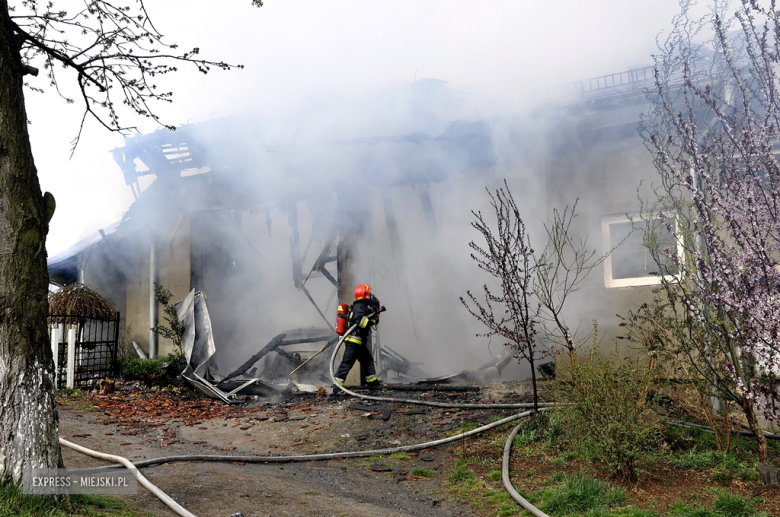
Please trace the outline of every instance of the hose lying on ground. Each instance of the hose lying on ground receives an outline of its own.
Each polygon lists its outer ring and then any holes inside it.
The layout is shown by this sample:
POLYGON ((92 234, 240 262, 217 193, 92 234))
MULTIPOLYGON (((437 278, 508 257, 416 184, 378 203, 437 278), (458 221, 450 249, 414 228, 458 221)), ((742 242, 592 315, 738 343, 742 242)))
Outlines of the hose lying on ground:
MULTIPOLYGON (((327 460, 383 455, 420 450, 455 442, 531 415, 536 411, 525 411, 455 436, 423 443, 375 450, 290 456, 239 456, 217 455, 185 455, 156 458, 135 462, 113 455, 98 453, 59 438, 62 444, 96 457, 120 461, 124 466, 137 468, 173 462, 231 462, 254 463, 282 463, 327 460)), ((336 383, 333 366, 337 352, 344 339, 355 327, 354 325, 342 338, 334 349, 330 362, 330 376, 336 386, 349 395, 363 399, 423 405, 435 407, 450 408, 498 409, 533 407, 531 403, 511 404, 449 404, 414 400, 367 396, 355 393, 336 383)), ((505 448, 504 471, 504 483, 511 496, 527 509, 539 517, 548 517, 524 499, 516 492, 509 481, 508 468, 508 456, 514 437, 521 426, 517 426, 507 441, 505 448)), ((138 472, 139 481, 180 515, 196 517, 184 509, 151 483, 138 472)), ((96 470, 118 468, 116 464, 93 469, 96 470)), ((548 406, 553 404, 538 404, 548 406)))
MULTIPOLYGON (((183 517, 197 517, 185 509, 151 482, 139 472, 136 470, 137 480, 140 483, 159 499, 176 513, 183 517)), ((98 452, 76 444, 59 437, 59 443, 64 446, 68 447, 87 455, 106 460, 118 461, 130 470, 135 470, 136 468, 130 460, 120 456, 103 453, 98 452)))
MULTIPOLYGON (((238 456, 216 455, 190 455, 172 456, 145 460, 132 463, 124 458, 107 454, 95 453, 96 457, 119 460, 126 466, 130 465, 139 468, 173 462, 188 462, 192 461, 213 462, 274 463, 285 463, 363 457, 378 455, 387 455, 399 452, 408 452, 425 449, 457 441, 486 431, 510 422, 520 419, 525 419, 512 431, 505 445, 503 463, 503 479, 505 488, 518 503, 537 517, 548 517, 516 492, 509 479, 509 457, 513 441, 520 428, 527 422, 534 411, 526 411, 497 421, 467 432, 443 439, 423 443, 384 449, 362 451, 291 456, 238 456)), ((160 491, 138 472, 139 481, 151 490, 150 485, 165 497, 169 497, 160 491)), ((60 442, 65 445, 84 452, 89 450, 60 438, 60 442)), ((119 465, 109 465, 89 470, 103 470, 117 468, 119 465)), ((159 497, 158 492, 152 492, 159 497)), ((179 515, 193 515, 188 513, 184 514, 179 515)))
MULTIPOLYGON (((347 458, 365 457, 377 455, 387 455, 400 452, 408 452, 425 449, 455 442, 531 415, 534 411, 527 411, 504 418, 473 430, 442 439, 416 444, 383 449, 348 452, 322 453, 306 455, 288 456, 241 456, 219 455, 185 455, 156 458, 133 462, 134 467, 139 468, 173 462, 187 462, 191 461, 212 462, 276 463, 282 463, 329 460, 347 458)), ((117 464, 95 468, 97 469, 117 468, 117 464)))
MULTIPOLYGON (((701 429, 704 431, 712 433, 713 431, 711 427, 703 425, 671 419, 667 419, 666 422, 670 425, 683 428, 688 428, 701 429)), ((761 429, 762 434, 768 439, 775 440, 780 440, 780 435, 775 434, 761 429)), ((740 431, 731 429, 731 433, 738 434, 743 436, 754 437, 754 433, 751 431, 740 431)))
POLYGON ((509 462, 511 453, 511 449, 515 438, 521 427, 527 423, 530 419, 525 419, 517 425, 508 437, 504 447, 502 469, 502 477, 504 486, 512 498, 520 504, 524 508, 536 517, 548 517, 548 516, 522 497, 515 489, 511 483, 509 471, 509 462))
MULTIPOLYGON (((369 400, 421 405, 433 407, 448 408, 487 409, 506 409, 529 408, 534 407, 534 403, 498 404, 455 404, 424 401, 409 399, 399 399, 387 397, 381 397, 358 394, 346 388, 336 381, 334 370, 335 359, 339 349, 345 338, 350 335, 357 325, 353 325, 341 338, 334 348, 329 364, 329 373, 334 386, 334 391, 337 388, 350 395, 359 398, 369 400)), ((538 403, 536 407, 543 406, 545 407, 554 405, 551 403, 538 403)))

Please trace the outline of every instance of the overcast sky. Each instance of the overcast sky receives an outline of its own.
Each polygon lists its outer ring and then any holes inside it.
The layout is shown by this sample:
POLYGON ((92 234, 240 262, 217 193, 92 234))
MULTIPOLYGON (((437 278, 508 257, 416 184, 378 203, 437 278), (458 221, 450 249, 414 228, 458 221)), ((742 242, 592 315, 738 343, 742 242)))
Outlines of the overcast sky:
MULTIPOLYGON (((214 71, 207 76, 187 69, 159 83, 175 92, 173 105, 160 106, 158 111, 166 123, 184 124, 232 115, 294 106, 298 100, 318 91, 351 90, 418 78, 439 78, 511 108, 518 106, 530 90, 650 65, 657 33, 669 30, 671 18, 678 12, 677 0, 397 0, 393 2, 374 0, 267 0, 263 8, 252 7, 250 0, 146 0, 150 15, 169 43, 177 42, 182 49, 198 46, 203 57, 246 65, 244 70, 214 71)), ((42 188, 55 194, 57 207, 47 244, 50 256, 120 219, 134 199, 109 151, 124 144, 122 136, 108 132, 89 120, 74 158, 70 159, 70 142, 76 134, 83 107, 77 103, 70 106, 50 91, 43 95, 26 91, 33 150, 42 188)), ((158 128, 144 120, 135 120, 144 134, 158 128)), ((30 82, 46 83, 42 76, 30 82)))

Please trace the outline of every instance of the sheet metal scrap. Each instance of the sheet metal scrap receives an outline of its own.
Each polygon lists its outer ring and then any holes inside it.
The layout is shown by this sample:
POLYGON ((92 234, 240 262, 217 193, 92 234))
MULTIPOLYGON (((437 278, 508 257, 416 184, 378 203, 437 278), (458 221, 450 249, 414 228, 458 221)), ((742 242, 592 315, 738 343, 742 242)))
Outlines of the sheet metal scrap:
MULTIPOLYGON (((182 343, 188 364, 182 375, 195 389, 208 396, 229 403, 233 401, 232 396, 238 394, 260 396, 267 399, 280 399, 288 391, 270 384, 274 377, 273 364, 257 373, 257 368, 252 367, 272 351, 286 362, 297 364, 302 363, 301 351, 286 351, 282 347, 312 343, 326 342, 330 345, 336 342, 337 338, 330 330, 321 328, 305 329, 294 329, 276 336, 237 369, 226 376, 221 374, 213 360, 216 351, 211 322, 203 292, 192 290, 187 297, 176 305, 178 318, 185 326, 182 343)), ((313 373, 319 380, 327 380, 325 371, 313 373)))
MULTIPOLYGON (((293 329, 278 335, 272 339, 259 351, 237 369, 224 378, 221 382, 231 381, 245 374, 250 368, 264 357, 273 352, 296 366, 301 365, 305 359, 302 355, 308 351, 288 351, 282 347, 305 344, 326 342, 326 348, 331 346, 338 341, 338 337, 327 329, 311 328, 293 329)), ((311 369, 309 364, 302 369, 302 373, 308 372, 322 382, 330 383, 325 371, 322 367, 315 371, 311 369)), ((264 379, 271 380, 277 376, 277 366, 273 363, 263 371, 264 379)), ((280 376, 286 379, 289 369, 280 376)), ((322 361, 317 361, 313 364, 318 364, 322 361)))
POLYGON ((382 369, 379 373, 380 376, 391 372, 395 372, 399 378, 405 378, 410 380, 414 380, 423 377, 427 377, 428 373, 418 366, 423 363, 415 363, 411 362, 387 346, 382 346, 382 369))
MULTIPOLYGON (((299 365, 322 347, 314 347, 310 350, 301 350, 301 345, 324 343, 329 347, 339 340, 329 328, 307 328, 293 329, 277 335, 239 367, 227 375, 222 375, 213 360, 216 350, 209 313, 203 292, 192 290, 187 297, 176 305, 178 318, 186 325, 182 343, 188 364, 182 375, 195 389, 208 396, 229 403, 234 401, 233 396, 237 394, 259 396, 265 399, 278 400, 289 395, 293 391, 308 391, 304 389, 290 390, 289 365, 299 365), (259 364, 266 357, 272 360, 259 364)), ((394 371, 399 377, 411 380, 418 379, 417 384, 461 384, 497 380, 502 369, 508 364, 512 357, 508 350, 479 368, 436 378, 426 378, 428 374, 416 363, 411 362, 385 345, 381 351, 382 375, 394 371)), ((293 379, 311 383, 320 382, 329 384, 328 370, 324 366, 330 354, 323 354, 300 370, 301 376, 293 379)))
POLYGON ((187 361, 187 366, 181 375, 186 380, 198 391, 212 398, 216 398, 228 403, 232 402, 231 396, 241 391, 268 397, 279 397, 279 390, 259 379, 244 379, 235 385, 228 383, 219 383, 219 377, 216 366, 212 364, 212 358, 216 352, 216 346, 214 342, 211 322, 203 292, 193 290, 182 301, 176 304, 177 316, 185 325, 185 329, 182 339, 182 344, 187 361))
POLYGON ((488 382, 494 382, 498 380, 501 372, 512 359, 512 355, 509 350, 505 350, 492 360, 474 369, 465 370, 444 376, 433 378, 422 378, 417 381, 420 384, 443 384, 466 383, 473 382, 477 383, 488 382))

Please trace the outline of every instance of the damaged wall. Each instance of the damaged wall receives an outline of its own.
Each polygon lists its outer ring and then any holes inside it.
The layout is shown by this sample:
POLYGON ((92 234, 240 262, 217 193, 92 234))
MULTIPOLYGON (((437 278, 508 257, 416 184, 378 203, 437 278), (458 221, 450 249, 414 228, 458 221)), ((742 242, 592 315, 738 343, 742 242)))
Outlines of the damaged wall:
MULTIPOLYGON (((149 349, 150 306, 150 261, 149 248, 152 238, 150 234, 136 236, 125 248, 133 250, 132 274, 128 273, 126 304, 126 311, 123 316, 124 324, 124 339, 128 344, 133 341, 137 342, 148 355, 149 349)), ((182 299, 190 292, 190 247, 191 219, 189 215, 182 214, 172 232, 156 242, 157 276, 159 284, 169 289, 173 295, 172 303, 182 299)), ((174 345, 170 340, 159 337, 158 355, 166 355, 174 351, 174 345)), ((165 325, 164 315, 162 311, 162 306, 158 304, 158 324, 165 325)))
MULTIPOLYGON (((329 255, 350 251, 339 272, 334 261, 324 266, 331 276, 345 278, 341 301, 352 302, 354 285, 368 282, 387 309, 378 332, 381 344, 422 365, 431 377, 481 364, 503 351, 503 340, 474 337, 485 330, 463 309, 458 298, 468 290, 478 294, 491 281, 470 257, 469 241, 482 238, 470 225, 477 210, 493 220, 486 187, 494 192, 506 177, 537 249, 545 246, 544 223, 550 221, 552 208, 562 208, 580 198, 576 237, 588 235, 590 246, 603 253, 603 223, 606 216, 636 212, 638 180, 653 176, 652 164, 635 131, 634 119, 642 107, 634 104, 628 120, 611 117, 609 109, 589 107, 585 113, 562 109, 513 117, 506 114, 477 122, 449 122, 458 115, 481 113, 458 108, 464 101, 440 83, 428 81, 404 90, 398 113, 387 110, 387 103, 347 106, 329 101, 297 120, 294 112, 278 123, 227 119, 187 126, 173 134, 162 132, 129 138, 125 148, 114 151, 129 183, 140 193, 136 175, 156 175, 119 227, 129 229, 114 243, 125 264, 113 278, 117 294, 126 288, 126 337, 148 349, 149 241, 156 234, 160 280, 179 300, 192 288, 206 292, 218 350, 215 360, 224 371, 232 371, 279 333, 302 327, 326 328, 335 323, 336 286, 312 266, 338 233, 329 255), (146 171, 133 160, 134 155, 154 157, 146 171), (371 119, 371 113, 381 113, 384 126, 371 119)), ((571 327, 583 326, 586 334, 594 318, 609 341, 620 332, 614 314, 647 300, 649 287, 606 289, 603 266, 595 269, 565 312, 571 327)), ((528 375, 526 367, 515 369, 513 375, 528 375)), ((161 342, 160 354, 170 351, 170 344, 161 342)))

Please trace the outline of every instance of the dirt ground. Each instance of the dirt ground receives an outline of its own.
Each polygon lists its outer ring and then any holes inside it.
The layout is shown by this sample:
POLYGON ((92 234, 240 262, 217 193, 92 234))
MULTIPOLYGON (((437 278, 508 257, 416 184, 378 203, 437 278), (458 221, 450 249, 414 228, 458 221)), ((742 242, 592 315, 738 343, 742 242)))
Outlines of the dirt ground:
MULTIPOLYGON (((396 403, 366 401, 350 397, 325 398, 303 393, 277 405, 251 401, 229 405, 192 393, 151 392, 132 386, 122 386, 112 395, 102 396, 91 394, 60 400, 60 436, 95 450, 124 456, 134 461, 178 455, 272 456, 383 449, 432 441, 522 410, 442 409, 396 403)), ((141 468, 144 475, 198 517, 395 516, 496 516, 499 503, 487 504, 490 492, 503 493, 501 481, 488 474, 500 469, 505 429, 493 431, 450 445, 404 455, 293 463, 171 463, 141 468), (458 460, 467 460, 484 495, 471 493, 467 496, 449 481, 449 473, 458 460), (429 469, 430 478, 415 473, 413 469, 429 469)), ((757 509, 780 516, 780 490, 763 488, 758 481, 718 481, 710 470, 675 469, 661 463, 644 467, 640 482, 627 488, 632 504, 664 513, 672 501, 692 501, 707 504, 714 498, 707 488, 718 487, 750 497, 759 495, 764 499, 757 509)), ((531 397, 527 383, 512 382, 480 387, 420 387, 412 391, 386 390, 369 394, 398 398, 413 398, 453 403, 498 402, 529 402, 531 397)), ((510 469, 517 489, 528 494, 548 485, 555 471, 575 472, 574 465, 560 465, 560 458, 530 448, 514 450, 510 469)), ((120 496, 143 515, 168 516, 175 514, 139 485, 137 496, 120 496)), ((106 463, 63 448, 65 467, 101 466, 106 463)), ((590 466, 591 474, 606 480, 610 472, 599 464, 590 466)))
MULTIPOLYGON (((61 437, 99 451, 124 456, 134 461, 176 455, 209 454, 265 456, 377 449, 436 440, 457 429, 461 422, 488 423, 493 417, 509 415, 512 411, 439 409, 342 397, 338 399, 302 395, 278 404, 264 404, 254 401, 227 406, 195 394, 150 393, 128 385, 107 396, 85 395, 76 399, 63 399, 59 409, 61 437)), ((356 516, 447 516, 474 515, 472 508, 447 499, 441 484, 454 461, 447 445, 398 459, 389 457, 279 464, 221 463, 174 463, 142 468, 143 475, 197 516, 356 516), (436 474, 429 479, 411 475, 414 468, 432 469, 436 474)), ((379 395, 400 398, 419 398, 456 403, 484 401, 501 402, 528 401, 527 387, 520 383, 498 384, 481 391, 463 387, 464 391, 427 389, 413 392, 382 390, 379 395)), ((136 509, 157 516, 175 515, 140 485, 136 496, 122 496, 136 509)), ((106 463, 63 448, 65 467, 99 466, 106 463)))

